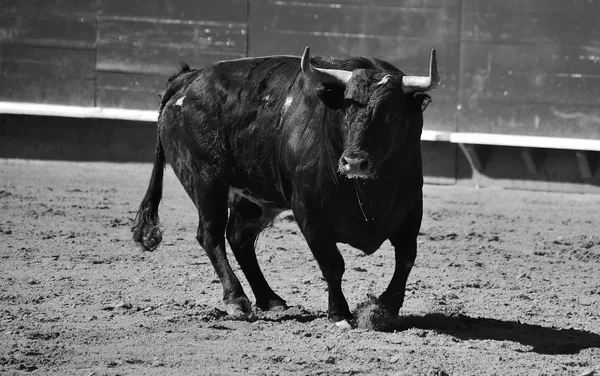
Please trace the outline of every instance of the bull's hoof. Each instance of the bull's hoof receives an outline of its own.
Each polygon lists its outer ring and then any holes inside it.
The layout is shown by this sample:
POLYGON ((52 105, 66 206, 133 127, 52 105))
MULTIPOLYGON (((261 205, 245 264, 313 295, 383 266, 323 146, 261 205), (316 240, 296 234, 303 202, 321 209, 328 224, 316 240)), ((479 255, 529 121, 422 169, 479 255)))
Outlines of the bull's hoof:
POLYGON ((247 314, 252 312, 251 303, 247 297, 241 297, 233 299, 227 300, 224 301, 225 309, 228 315, 233 317, 237 317, 244 316, 247 314))
POLYGON ((339 328, 346 330, 348 330, 352 329, 352 327, 348 320, 345 319, 337 322, 335 322, 335 325, 339 328))
POLYGON ((333 313, 329 312, 328 315, 328 320, 331 322, 336 324, 342 322, 346 321, 348 323, 354 323, 354 319, 353 315, 349 312, 345 313, 333 313))
POLYGON ((287 304, 286 303, 283 299, 279 298, 273 298, 275 299, 270 299, 266 301, 257 301, 256 305, 260 310, 265 311, 275 311, 275 312, 287 310, 288 308, 287 304))

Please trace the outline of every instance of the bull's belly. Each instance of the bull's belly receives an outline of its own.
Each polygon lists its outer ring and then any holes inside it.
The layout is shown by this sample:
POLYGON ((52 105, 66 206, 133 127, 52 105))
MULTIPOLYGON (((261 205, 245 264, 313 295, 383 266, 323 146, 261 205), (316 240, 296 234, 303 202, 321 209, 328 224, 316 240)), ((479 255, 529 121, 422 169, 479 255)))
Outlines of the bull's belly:
POLYGON ((382 225, 383 228, 375 229, 368 225, 356 225, 349 228, 345 228, 341 231, 336 231, 336 242, 347 244, 362 251, 366 254, 370 255, 377 251, 380 247, 393 233, 393 231, 389 229, 389 224, 382 225))
POLYGON ((336 217, 336 241, 347 244, 362 251, 367 254, 371 254, 378 250, 383 243, 391 237, 404 226, 407 225, 406 221, 407 215, 418 201, 416 197, 414 200, 410 200, 391 203, 380 209, 365 213, 361 211, 347 207, 339 211, 336 217))

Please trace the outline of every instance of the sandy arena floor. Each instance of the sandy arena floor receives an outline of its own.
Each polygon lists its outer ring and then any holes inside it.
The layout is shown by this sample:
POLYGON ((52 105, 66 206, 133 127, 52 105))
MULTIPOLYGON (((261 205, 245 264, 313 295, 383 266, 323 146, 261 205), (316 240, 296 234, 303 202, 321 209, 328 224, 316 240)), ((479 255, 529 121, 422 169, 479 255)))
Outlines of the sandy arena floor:
MULTIPOLYGON (((160 211, 165 233, 162 245, 153 253, 141 253, 132 242, 129 228, 150 177, 151 164, 80 163, 0 160, 0 374, 77 375, 342 375, 591 375, 600 373, 600 196, 426 186, 424 219, 417 262, 409 279, 407 297, 397 331, 388 333, 337 328, 325 318, 327 292, 316 263, 290 216, 283 216, 259 239, 258 259, 271 285, 293 308, 281 313, 259 313, 244 321, 230 320, 221 309, 221 287, 206 256, 194 239, 197 220, 193 206, 170 169, 166 175, 164 199, 160 211)), ((352 310, 370 294, 381 294, 390 280, 394 257, 388 242, 375 255, 367 256, 342 244, 347 270, 343 287, 352 310)), ((250 287, 243 285, 252 300, 250 287)))

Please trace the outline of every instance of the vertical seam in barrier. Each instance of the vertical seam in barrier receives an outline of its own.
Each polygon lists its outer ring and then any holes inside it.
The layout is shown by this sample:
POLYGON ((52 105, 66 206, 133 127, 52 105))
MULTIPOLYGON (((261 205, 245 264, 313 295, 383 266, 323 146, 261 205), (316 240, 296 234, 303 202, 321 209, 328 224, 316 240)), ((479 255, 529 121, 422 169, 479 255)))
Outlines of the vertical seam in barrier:
POLYGON ((95 19, 96 35, 96 39, 94 45, 94 68, 93 91, 93 106, 96 107, 97 105, 97 95, 98 89, 97 85, 98 63, 98 56, 99 34, 99 25, 98 14, 96 14, 95 19))
POLYGON ((249 30, 250 18, 250 1, 246 0, 246 31, 245 38, 246 36, 245 51, 245 57, 249 57, 249 47, 250 39, 249 34, 250 34, 249 30))
MULTIPOLYGON (((460 118, 459 113, 462 109, 458 110, 458 105, 460 104, 462 96, 462 51, 463 47, 462 34, 463 27, 462 23, 464 7, 463 6, 463 0, 459 0, 458 19, 458 33, 457 37, 458 43, 458 75, 456 105, 456 116, 454 116, 454 132, 460 132, 460 118)), ((459 177, 459 173, 460 153, 462 152, 459 147, 455 147, 455 151, 454 156, 455 160, 454 167, 454 172, 455 184, 458 184, 459 177)))
MULTIPOLYGON (((463 6, 463 0, 459 0, 458 25, 458 33, 457 37, 458 41, 458 80, 457 84, 458 88, 457 93, 457 107, 460 103, 462 98, 462 70, 463 72, 462 59, 463 42, 462 37, 463 25, 462 23, 464 7, 463 6)), ((460 129, 460 117, 458 113, 455 117, 454 131, 459 133, 460 129)), ((458 106, 455 111, 460 112, 462 108, 459 111, 458 106)))

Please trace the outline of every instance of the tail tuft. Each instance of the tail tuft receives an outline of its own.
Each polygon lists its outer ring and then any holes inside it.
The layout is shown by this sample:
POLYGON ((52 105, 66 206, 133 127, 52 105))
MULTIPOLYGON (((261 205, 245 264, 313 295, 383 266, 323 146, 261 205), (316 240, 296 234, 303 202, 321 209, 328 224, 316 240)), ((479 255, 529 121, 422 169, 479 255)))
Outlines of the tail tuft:
POLYGON ((162 230, 160 229, 159 222, 158 208, 162 197, 162 189, 165 161, 165 155, 161 140, 159 135, 157 135, 157 141, 154 164, 148 188, 137 213, 131 230, 133 233, 133 239, 140 247, 144 251, 152 252, 156 249, 162 240, 162 230))
POLYGON ((162 231, 159 224, 158 216, 154 216, 154 219, 149 213, 150 209, 146 208, 137 215, 131 230, 133 233, 133 239, 144 252, 154 252, 162 241, 162 231))

